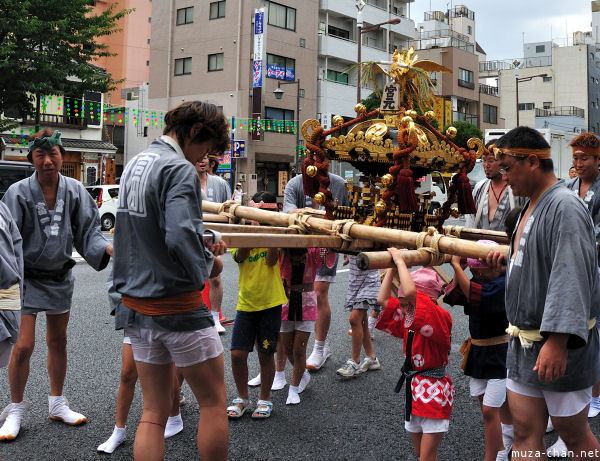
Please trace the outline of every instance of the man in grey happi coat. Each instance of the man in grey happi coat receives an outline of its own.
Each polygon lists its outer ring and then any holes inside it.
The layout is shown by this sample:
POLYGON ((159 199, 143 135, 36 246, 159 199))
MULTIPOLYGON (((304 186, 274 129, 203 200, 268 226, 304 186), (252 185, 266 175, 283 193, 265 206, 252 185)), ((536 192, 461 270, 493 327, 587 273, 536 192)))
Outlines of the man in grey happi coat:
MULTIPOLYGON (((587 417, 592 386, 600 377, 599 341, 595 318, 599 311, 598 301, 600 294, 593 224, 584 203, 565 187, 554 175, 549 145, 537 131, 527 127, 519 127, 506 134, 498 141, 500 168, 516 195, 529 198, 521 214, 511 241, 507 274, 506 303, 510 340, 507 358, 507 396, 514 422, 515 436, 512 459, 540 459, 534 454, 546 452, 543 439, 549 414, 555 428, 577 459, 589 459, 579 455, 585 451, 600 453, 600 445, 590 430, 587 417)), ((488 264, 496 264, 503 259, 497 252, 488 255, 488 264)))
MULTIPOLYGON (((315 327, 315 344, 312 352, 306 362, 306 368, 314 370, 320 369, 331 354, 328 342, 326 341, 331 319, 331 310, 328 298, 328 292, 330 284, 335 282, 337 260, 333 269, 321 268, 317 270, 314 286, 317 296, 317 306, 318 312, 315 327)), ((283 211, 287 213, 294 210, 313 206, 312 199, 304 194, 302 175, 297 175, 288 182, 285 188, 284 197, 283 211)), ((345 187, 345 180, 337 175, 328 172, 330 181, 329 187, 334 201, 338 200, 339 205, 348 206, 348 192, 345 187)), ((331 160, 325 159, 323 163, 329 168, 331 160)))
POLYGON ((24 274, 20 331, 18 340, 13 350, 9 367, 9 377, 12 403, 5 409, 0 419, 6 418, 0 430, 0 440, 12 440, 17 437, 25 410, 23 398, 29 372, 29 364, 35 343, 35 329, 37 314, 46 313, 46 341, 48 348, 48 372, 50 384, 49 407, 49 418, 71 425, 78 425, 87 421, 85 416, 70 409, 68 401, 62 393, 67 367, 67 329, 74 287, 72 251, 74 247, 91 267, 99 271, 106 267, 112 254, 112 247, 101 232, 97 205, 80 182, 60 174, 65 151, 62 145, 60 132, 46 129, 30 137, 28 158, 36 170, 33 175, 10 186, 2 200, 9 209, 23 239, 24 274))

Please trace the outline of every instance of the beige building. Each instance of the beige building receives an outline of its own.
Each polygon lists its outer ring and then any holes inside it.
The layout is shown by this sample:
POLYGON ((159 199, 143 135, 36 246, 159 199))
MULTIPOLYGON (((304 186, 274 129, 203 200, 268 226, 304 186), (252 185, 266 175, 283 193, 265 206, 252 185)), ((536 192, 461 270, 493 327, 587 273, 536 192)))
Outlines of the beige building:
POLYGON ((452 120, 446 121, 446 125, 456 121, 466 121, 478 126, 481 130, 504 127, 504 122, 500 115, 500 100, 497 86, 479 83, 479 60, 485 60, 485 53, 476 41, 475 28, 475 12, 460 4, 447 12, 438 11, 426 12, 424 16, 424 22, 418 25, 417 37, 411 44, 418 52, 420 59, 428 59, 443 65, 452 71, 452 73, 432 72, 432 79, 436 86, 436 94, 452 102, 452 120))
MULTIPOLYGON (((298 2, 283 0, 277 2, 228 0, 211 2, 194 0, 176 0, 168 2, 154 2, 152 26, 149 106, 165 110, 187 100, 204 100, 221 107, 227 117, 236 119, 234 138, 245 142, 245 158, 234 160, 235 180, 244 182, 244 191, 250 196, 258 190, 269 190, 281 196, 280 184, 285 184, 290 169, 295 163, 296 141, 295 129, 290 129, 290 123, 301 119, 314 118, 317 112, 317 56, 318 0, 306 0, 302 2, 302 8, 298 10, 298 2), (253 88, 254 9, 265 7, 265 38, 261 101, 257 100, 258 94, 253 88), (284 84, 291 81, 266 76, 266 64, 289 70, 300 84, 284 84), (257 114, 265 123, 265 129, 257 133, 248 128, 253 117, 253 100, 258 109, 257 114), (280 101, 273 95, 279 83, 284 93, 280 101), (301 112, 298 118, 297 109, 298 98, 301 112), (266 123, 270 118, 274 123, 266 123)), ((158 134, 159 130, 152 128, 150 136, 158 134)))

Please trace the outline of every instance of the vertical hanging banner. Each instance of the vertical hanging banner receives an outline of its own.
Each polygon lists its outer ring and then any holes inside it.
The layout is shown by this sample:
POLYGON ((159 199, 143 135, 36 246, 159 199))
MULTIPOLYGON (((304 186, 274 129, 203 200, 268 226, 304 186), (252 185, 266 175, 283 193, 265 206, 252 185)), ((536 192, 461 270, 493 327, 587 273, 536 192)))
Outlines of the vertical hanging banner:
MULTIPOLYGON (((260 121, 262 112, 262 88, 263 66, 265 47, 265 26, 264 22, 265 16, 265 8, 255 9, 254 24, 254 45, 253 66, 252 73, 253 77, 252 106, 252 118, 260 121)), ((257 130, 252 133, 251 140, 262 140, 262 130, 257 130)))
POLYGON ((254 34, 254 48, 253 71, 253 87, 262 87, 262 68, 264 53, 264 8, 255 9, 254 34))

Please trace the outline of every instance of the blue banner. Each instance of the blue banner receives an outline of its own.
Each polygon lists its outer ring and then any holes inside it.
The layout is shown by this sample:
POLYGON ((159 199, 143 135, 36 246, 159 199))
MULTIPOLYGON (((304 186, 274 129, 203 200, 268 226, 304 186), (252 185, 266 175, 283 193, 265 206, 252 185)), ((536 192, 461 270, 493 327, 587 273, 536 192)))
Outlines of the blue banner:
POLYGON ((264 11, 260 11, 255 13, 255 25, 254 34, 256 35, 263 34, 264 30, 264 11))

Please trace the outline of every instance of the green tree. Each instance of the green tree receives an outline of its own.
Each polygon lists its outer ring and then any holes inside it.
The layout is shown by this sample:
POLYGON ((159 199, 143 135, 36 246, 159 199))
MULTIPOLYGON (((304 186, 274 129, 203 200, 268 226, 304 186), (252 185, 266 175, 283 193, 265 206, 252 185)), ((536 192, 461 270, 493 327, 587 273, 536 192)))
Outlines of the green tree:
POLYGON ((88 92, 106 92, 114 88, 117 82, 101 68, 92 64, 98 58, 114 55, 97 39, 117 31, 117 21, 133 10, 116 11, 112 6, 100 14, 93 14, 90 0, 0 0, 2 15, 0 22, 0 114, 10 111, 21 117, 36 115, 36 126, 39 115, 40 96, 62 94, 79 97, 88 92))
POLYGON ((478 138, 483 140, 483 134, 477 126, 465 121, 458 121, 446 126, 444 129, 444 134, 448 127, 452 126, 457 129, 457 133, 456 137, 452 140, 456 145, 463 148, 468 149, 467 143, 468 139, 473 138, 478 138))
POLYGON ((381 101, 381 94, 379 94, 375 91, 373 91, 368 97, 360 101, 366 108, 368 113, 374 110, 379 109, 381 101))

